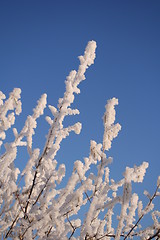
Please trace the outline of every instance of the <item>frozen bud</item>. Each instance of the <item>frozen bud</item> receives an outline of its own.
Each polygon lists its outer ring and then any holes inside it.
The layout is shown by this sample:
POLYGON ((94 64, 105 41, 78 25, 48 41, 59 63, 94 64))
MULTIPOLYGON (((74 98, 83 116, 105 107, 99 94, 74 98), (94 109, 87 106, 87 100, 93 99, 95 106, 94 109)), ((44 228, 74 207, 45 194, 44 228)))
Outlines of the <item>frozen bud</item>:
POLYGON ((13 112, 8 115, 8 120, 11 124, 12 125, 13 125, 15 121, 15 117, 13 112))
POLYGON ((144 195, 148 197, 150 200, 151 198, 151 197, 148 191, 144 190, 144 195))
POLYGON ((59 185, 65 175, 65 165, 63 164, 62 163, 59 167, 58 172, 58 177, 57 182, 59 185))
POLYGON ((3 99, 7 98, 6 97, 0 90, 0 105, 3 105, 3 99))
POLYGON ((74 126, 74 130, 76 134, 80 134, 82 126, 83 125, 79 122, 77 122, 74 126))
POLYGON ((49 125, 52 125, 53 124, 53 120, 48 116, 45 117, 47 118, 45 118, 49 125))
POLYGON ((63 98, 59 98, 58 103, 58 108, 61 108, 63 102, 63 98))
POLYGON ((17 135, 18 137, 18 132, 16 128, 13 128, 13 133, 16 139, 17 135))
POLYGON ((74 169, 77 170, 78 173, 81 179, 83 178, 84 174, 84 167, 83 163, 79 160, 77 160, 74 164, 74 169))
POLYGON ((22 104, 20 100, 18 101, 17 102, 15 113, 18 115, 22 112, 22 104))
POLYGON ((0 99, 5 99, 7 97, 2 93, 4 92, 0 91, 0 99))
POLYGON ((3 140, 4 140, 6 136, 5 132, 1 132, 0 134, 0 138, 3 140))
POLYGON ((34 111, 34 115, 33 116, 35 119, 39 117, 41 115, 43 115, 44 109, 46 107, 47 101, 47 94, 43 94, 40 99, 39 99, 37 103, 38 103, 36 107, 33 111, 34 111))
MULTIPOLYGON (((89 41, 85 50, 84 59, 88 60, 87 61, 87 65, 89 66, 94 63, 95 56, 95 52, 97 45, 96 47, 96 42, 92 40, 93 41, 89 41)), ((82 58, 80 58, 80 62, 81 61, 83 62, 82 58)))
POLYGON ((17 178, 20 173, 20 172, 19 168, 16 168, 14 172, 14 176, 16 180, 17 178))
POLYGON ((115 192, 112 193, 113 198, 115 198, 117 195, 117 193, 115 192))
POLYGON ((106 110, 103 118, 104 126, 103 146, 104 150, 109 150, 111 147, 112 140, 117 137, 118 134, 121 129, 121 125, 118 123, 114 125, 116 112, 115 111, 115 105, 118 105, 118 99, 114 98, 113 98, 109 100, 108 99, 106 106, 105 105, 106 110))
POLYGON ((142 213, 143 206, 142 201, 139 201, 138 204, 138 216, 141 217, 142 213))
POLYGON ((50 110, 53 115, 54 117, 57 112, 57 109, 55 107, 51 105, 48 106, 50 110))
POLYGON ((115 105, 118 105, 118 99, 114 98, 110 99, 107 101, 106 107, 105 105, 106 111, 104 115, 104 120, 103 118, 104 122, 104 125, 110 126, 114 123, 115 119, 115 113, 116 115, 115 109, 115 105))
POLYGON ((135 179, 134 177, 133 181, 138 182, 142 182, 144 178, 146 171, 147 167, 148 169, 149 164, 147 162, 143 162, 139 167, 135 167, 134 169, 135 173, 135 179))
POLYGON ((12 91, 11 95, 14 95, 15 98, 18 99, 20 98, 21 90, 20 88, 14 88, 13 93, 12 91))

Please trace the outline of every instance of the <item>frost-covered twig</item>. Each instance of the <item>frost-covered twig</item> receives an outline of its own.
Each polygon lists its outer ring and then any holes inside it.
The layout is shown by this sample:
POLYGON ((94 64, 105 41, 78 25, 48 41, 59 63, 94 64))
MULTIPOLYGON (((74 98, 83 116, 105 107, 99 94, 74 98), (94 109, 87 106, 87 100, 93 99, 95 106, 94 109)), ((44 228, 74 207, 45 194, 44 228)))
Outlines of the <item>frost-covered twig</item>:
MULTIPOLYGON (((152 202, 156 196, 158 191, 160 187, 160 183, 159 182, 154 193, 150 199, 146 207, 145 208, 142 212, 139 218, 132 228, 130 230, 125 237, 124 240, 127 239, 127 238, 138 225, 141 220, 145 215, 148 211, 149 208, 152 203, 152 202)), ((149 239, 151 239, 150 237, 149 239)))
MULTIPOLYGON (((43 152, 38 161, 32 184, 31 189, 29 193, 27 203, 25 209, 25 213, 27 213, 27 211, 29 203, 33 190, 34 189, 38 171, 37 169, 38 169, 40 165, 42 160, 47 154, 52 157, 52 160, 54 158, 57 152, 60 147, 60 143, 64 136, 65 138, 66 136, 60 130, 63 128, 63 124, 64 117, 69 114, 68 113, 75 114, 79 113, 78 110, 74 111, 73 111, 69 108, 71 104, 74 100, 74 93, 80 93, 80 90, 78 88, 79 83, 83 80, 85 80, 85 78, 84 74, 86 70, 90 65, 94 63, 95 55, 96 44, 94 41, 90 41, 92 42, 89 42, 86 48, 84 56, 80 56, 79 58, 81 63, 79 67, 78 72, 74 71, 71 72, 66 81, 66 91, 63 98, 59 100, 59 111, 52 107, 50 107, 51 111, 55 118, 54 117, 53 123, 51 120, 51 127, 49 131, 46 143, 43 152), (56 141, 59 136, 60 140, 61 141, 56 141), (60 135, 58 136, 59 132, 60 131, 60 135), (57 138, 56 140, 54 139, 57 138), (55 145, 54 143, 55 140, 55 145)), ((72 130, 76 132, 78 134, 80 133, 81 125, 82 124, 78 123, 73 126, 65 130, 68 131, 68 132, 72 130)))

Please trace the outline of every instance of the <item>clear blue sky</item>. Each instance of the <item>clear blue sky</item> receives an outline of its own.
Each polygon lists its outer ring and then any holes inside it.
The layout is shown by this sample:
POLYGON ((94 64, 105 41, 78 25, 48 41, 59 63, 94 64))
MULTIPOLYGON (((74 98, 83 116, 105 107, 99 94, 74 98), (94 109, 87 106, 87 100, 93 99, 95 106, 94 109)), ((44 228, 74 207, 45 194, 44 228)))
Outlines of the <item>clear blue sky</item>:
MULTIPOLYGON (((90 138, 101 143, 103 132, 103 125, 102 118, 107 98, 116 97, 120 100, 117 109, 117 121, 122 125, 122 129, 117 139, 113 142, 112 149, 108 154, 114 157, 114 162, 111 167, 112 171, 112 177, 119 179, 126 165, 130 166, 137 165, 144 161, 148 161, 150 165, 145 180, 145 188, 151 189, 155 186, 157 177, 160 173, 160 50, 160 1, 156 0, 112 1, 106 0, 98 1, 92 0, 70 1, 62 0, 56 1, 46 0, 22 1, 0 0, 0 88, 7 96, 14 87, 20 87, 22 91, 23 112, 16 122, 20 131, 27 115, 32 113, 32 109, 43 92, 48 94, 48 104, 56 105, 58 98, 62 96, 65 88, 64 81, 70 70, 77 69, 79 63, 77 56, 82 55, 88 40, 97 40, 97 55, 95 63, 86 74, 87 80, 81 84, 81 94, 76 97, 75 105, 81 112, 80 116, 72 118, 72 122, 79 120, 83 123, 83 129, 80 136, 72 134, 62 145, 62 150, 57 157, 60 163, 65 162, 68 170, 72 169, 74 160, 81 159, 89 154, 89 144, 90 138)), ((42 120, 35 136, 35 147, 43 146, 48 129, 48 125, 42 120)), ((29 156, 21 155, 20 159, 22 167, 29 156)))

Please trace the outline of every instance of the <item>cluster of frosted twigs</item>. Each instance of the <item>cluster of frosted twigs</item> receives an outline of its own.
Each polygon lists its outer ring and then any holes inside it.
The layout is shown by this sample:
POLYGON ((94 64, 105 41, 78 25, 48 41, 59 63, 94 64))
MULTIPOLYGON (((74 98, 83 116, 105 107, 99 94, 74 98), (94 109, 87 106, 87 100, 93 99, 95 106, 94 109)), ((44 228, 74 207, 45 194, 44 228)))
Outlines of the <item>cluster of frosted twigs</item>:
POLYGON ((109 165, 112 161, 112 157, 107 157, 106 153, 111 147, 112 140, 116 137, 121 128, 120 124, 115 123, 115 107, 118 103, 118 99, 114 98, 109 100, 106 105, 106 109, 103 120, 104 122, 104 129, 103 142, 99 144, 92 140, 90 144, 90 154, 83 161, 77 160, 74 164, 72 173, 66 184, 66 186, 62 188, 61 182, 65 175, 65 164, 59 165, 55 159, 57 153, 60 149, 62 140, 68 136, 72 130, 78 135, 81 130, 81 123, 78 122, 71 126, 64 127, 63 123, 66 116, 71 115, 79 114, 79 110, 70 108, 76 95, 80 93, 79 83, 85 79, 85 72, 88 67, 94 63, 96 46, 96 42, 90 41, 85 50, 84 55, 79 57, 80 63, 78 71, 71 71, 65 82, 66 88, 63 98, 60 98, 57 108, 53 106, 49 105, 52 117, 46 116, 46 120, 50 126, 46 142, 42 151, 33 148, 32 140, 37 124, 37 119, 44 114, 44 110, 47 105, 47 94, 42 95, 35 108, 32 115, 27 117, 25 124, 19 133, 15 126, 15 116, 21 113, 20 89, 14 89, 7 100, 4 94, 0 91, 0 144, 4 150, 0 157, 0 239, 29 240, 33 239, 46 240, 90 240, 127 239, 138 238, 146 240, 153 239, 160 239, 160 211, 154 209, 154 199, 160 195, 160 176, 158 179, 156 188, 152 196, 146 191, 144 192, 148 199, 148 204, 144 206, 136 193, 132 193, 132 182, 142 182, 149 163, 144 162, 139 166, 131 168, 127 167, 123 177, 120 181, 116 182, 110 178, 110 172, 109 165), (26 146, 29 159, 22 173, 14 163, 17 156, 17 152, 20 146, 26 146), (6 141, 6 131, 11 127, 14 135, 14 140, 8 144, 6 141), (152 218, 152 224, 146 227, 141 226, 141 220, 146 217, 152 218), (82 218, 81 210, 85 204, 87 210, 82 218), (121 205, 119 213, 115 210, 117 205, 121 205), (95 164, 97 168, 97 172, 91 170, 95 164), (112 215, 117 214, 116 220, 112 215))

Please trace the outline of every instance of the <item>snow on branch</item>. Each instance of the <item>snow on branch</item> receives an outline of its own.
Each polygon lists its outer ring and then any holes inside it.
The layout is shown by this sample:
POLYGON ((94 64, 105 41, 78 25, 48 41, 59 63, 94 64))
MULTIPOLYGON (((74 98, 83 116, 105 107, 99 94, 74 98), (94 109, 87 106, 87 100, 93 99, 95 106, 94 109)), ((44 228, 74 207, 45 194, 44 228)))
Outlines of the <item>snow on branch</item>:
POLYGON ((148 204, 144 206, 137 193, 133 192, 132 187, 133 183, 142 183, 149 163, 144 162, 139 166, 127 167, 121 179, 117 182, 110 178, 110 166, 112 159, 105 154, 111 147, 113 139, 116 138, 121 128, 121 124, 115 122, 115 106, 118 105, 118 99, 114 98, 107 101, 106 108, 103 119, 104 127, 104 132, 102 144, 91 139, 89 156, 84 158, 84 160, 75 160, 71 176, 62 183, 66 171, 65 164, 58 164, 55 158, 61 147, 61 143, 72 131, 79 135, 82 127, 80 121, 70 126, 64 127, 63 123, 66 116, 79 114, 79 110, 71 108, 76 94, 80 93, 79 85, 85 78, 85 72, 94 62, 95 58, 96 42, 90 41, 85 50, 84 55, 79 57, 80 63, 78 70, 71 71, 65 82, 66 88, 63 98, 59 98, 57 107, 48 104, 52 117, 46 116, 45 118, 49 125, 49 131, 42 151, 38 148, 34 149, 33 138, 37 124, 37 120, 40 116, 44 115, 44 111, 47 106, 47 95, 43 94, 37 103, 32 115, 28 116, 22 129, 19 134, 15 126, 15 115, 21 114, 21 102, 20 98, 21 90, 17 88, 11 92, 8 99, 0 90, 0 145, 5 147, 5 151, 0 157, 0 235, 1 239, 30 240, 28 239, 73 240, 88 240, 131 239, 136 238, 145 239, 160 239, 160 212, 156 207, 154 200, 160 196, 160 177, 158 177, 157 184, 155 191, 151 194, 145 190, 144 193, 148 200, 148 204), (24 169, 20 172, 19 168, 15 165, 18 149, 22 146, 26 146, 28 153, 28 161, 24 169), (152 224, 146 227, 141 226, 142 218, 150 217, 152 220, 152 224), (12 142, 7 143, 7 131, 10 127, 13 131, 14 139, 12 142))
POLYGON ((105 105, 106 111, 103 118, 104 122, 104 131, 103 142, 103 146, 104 150, 109 150, 111 147, 111 143, 114 138, 117 137, 118 133, 121 129, 121 125, 118 123, 114 125, 116 111, 115 113, 115 105, 118 105, 118 99, 114 98, 113 98, 109 100, 108 99, 106 106, 105 105))

